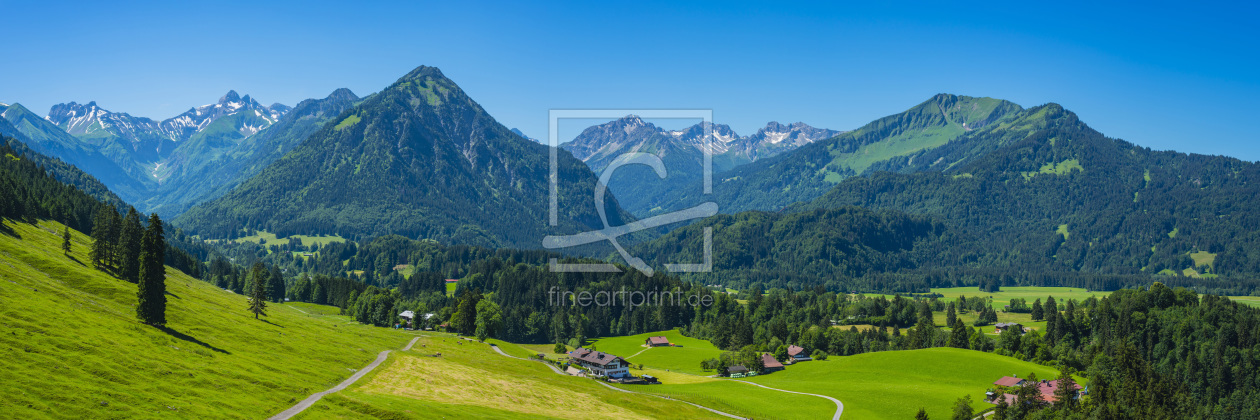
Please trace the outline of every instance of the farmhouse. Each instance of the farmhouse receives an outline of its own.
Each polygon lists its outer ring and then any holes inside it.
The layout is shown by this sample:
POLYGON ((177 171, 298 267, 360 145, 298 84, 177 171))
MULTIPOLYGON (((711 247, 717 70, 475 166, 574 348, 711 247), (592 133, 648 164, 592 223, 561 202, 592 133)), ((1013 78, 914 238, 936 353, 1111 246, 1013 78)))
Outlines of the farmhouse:
MULTIPOLYGON (((1015 377, 1005 376, 992 383, 1000 388, 995 392, 991 391, 987 393, 989 402, 996 404, 999 398, 1003 398, 1007 400, 1008 405, 1012 405, 1017 401, 1017 397, 1010 393, 1004 392, 1009 388, 1021 387, 1026 385, 1028 381, 1015 377)), ((1041 380, 1035 384, 1040 395, 1041 400, 1046 403, 1053 404, 1056 398, 1055 394, 1061 386, 1058 380, 1041 380)), ((1074 383, 1075 398, 1079 398, 1082 392, 1082 388, 1077 384, 1074 383)))
POLYGON ((806 361, 813 360, 805 353, 805 349, 802 347, 794 345, 790 345, 787 350, 789 358, 794 362, 799 361, 806 361))
POLYGON ((571 362, 588 369, 597 376, 603 376, 611 378, 620 378, 629 377, 629 364, 621 357, 584 348, 578 348, 568 353, 571 362))
POLYGON ((1016 377, 1009 376, 1005 376, 997 380, 993 384, 1000 387, 1014 387, 1021 386, 1024 382, 1024 380, 1016 377))
POLYGON ((762 355, 762 360, 764 368, 764 372, 768 373, 771 372, 782 370, 784 369, 784 365, 774 358, 772 354, 767 353, 762 355))
POLYGON ((646 345, 650 347, 669 346, 672 345, 667 338, 663 336, 654 336, 646 339, 646 345))
POLYGON ((1022 325, 1018 323, 995 323, 996 332, 1000 333, 1005 331, 1011 329, 1022 334, 1024 330, 1022 325))
POLYGON ((749 371, 747 368, 741 365, 735 365, 727 368, 728 376, 740 375, 739 376, 746 375, 749 371))

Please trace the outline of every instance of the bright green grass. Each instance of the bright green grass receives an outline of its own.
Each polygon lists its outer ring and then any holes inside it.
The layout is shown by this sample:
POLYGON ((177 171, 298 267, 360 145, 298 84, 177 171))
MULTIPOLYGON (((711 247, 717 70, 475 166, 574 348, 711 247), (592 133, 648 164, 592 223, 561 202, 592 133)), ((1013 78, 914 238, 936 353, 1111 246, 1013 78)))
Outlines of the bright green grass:
POLYGON ((621 393, 596 384, 587 379, 557 374, 539 363, 503 357, 484 344, 458 339, 446 334, 426 334, 410 351, 393 353, 387 362, 336 397, 323 399, 299 417, 304 419, 349 418, 388 418, 392 419, 429 418, 571 418, 580 413, 580 418, 716 418, 715 414, 684 404, 648 396, 621 393), (428 357, 436 353, 441 353, 442 357, 428 357))
POLYGON ((1251 306, 1260 307, 1260 297, 1254 296, 1231 296, 1230 299, 1239 303, 1251 306))
POLYGON ((445 284, 446 290, 446 295, 449 297, 453 297, 457 288, 457 282, 448 282, 445 284))
POLYGON ((256 234, 249 236, 235 239, 234 241, 240 243, 259 243, 260 240, 265 239, 265 246, 276 245, 287 245, 291 238, 297 238, 301 240, 303 245, 310 246, 308 245, 317 244, 323 246, 333 242, 344 242, 347 240, 337 235, 325 236, 294 235, 284 238, 279 238, 274 234, 259 230, 256 234))
POLYGON ((959 125, 951 124, 950 125, 910 131, 870 144, 863 146, 853 153, 833 153, 833 160, 826 166, 830 168, 850 168, 856 173, 861 174, 873 164, 922 150, 938 147, 963 134, 965 130, 959 125))
POLYGON ((1047 163, 1039 168, 1039 171, 1033 172, 1023 172, 1023 177, 1027 180, 1038 175, 1065 175, 1070 173, 1075 170, 1079 171, 1083 171, 1083 168, 1077 159, 1070 159, 1062 162, 1054 163, 1047 163))
POLYGON ((334 126, 334 130, 339 131, 351 126, 352 126, 361 121, 361 118, 356 114, 352 114, 344 119, 334 126))
MULTIPOLYGON (((794 394, 757 387, 752 385, 729 380, 703 377, 686 378, 681 381, 655 370, 644 370, 643 373, 660 377, 662 384, 645 386, 625 385, 619 387, 626 389, 666 396, 698 404, 744 417, 759 419, 828 419, 835 413, 836 405, 828 400, 818 397, 794 394)), ((848 419, 847 412, 843 418, 848 419)))
POLYGON ((38 225, 4 222, 18 237, 0 233, 0 347, 0 418, 264 418, 284 409, 313 392, 331 387, 371 361, 382 350, 402 347, 412 336, 394 330, 359 325, 342 316, 305 314, 296 309, 323 314, 330 311, 307 305, 271 304, 266 318, 257 321, 247 312, 245 298, 167 268, 169 331, 139 324, 134 315, 136 286, 85 266, 91 239, 75 231, 71 257, 60 252, 62 225, 43 221, 38 225))
POLYGON ((687 337, 675 330, 646 333, 632 336, 602 338, 593 340, 597 350, 626 358, 629 362, 654 368, 700 375, 710 375, 714 372, 706 372, 700 369, 700 361, 719 357, 722 352, 708 341, 687 337), (678 347, 656 347, 650 348, 644 346, 646 339, 652 336, 665 336, 678 347))
POLYGON ((1081 301, 1093 296, 1101 298, 1112 293, 1101 291, 1090 291, 1080 288, 1056 287, 1003 287, 1001 291, 990 293, 980 291, 977 287, 959 287, 957 288, 932 288, 931 292, 945 295, 941 300, 950 301, 956 300, 961 294, 971 298, 976 296, 993 297, 993 307, 999 311, 1014 298, 1024 298, 1030 306, 1036 299, 1041 299, 1043 304, 1047 297, 1052 296, 1061 305, 1069 299, 1081 301))
POLYGON ((1216 258, 1217 254, 1204 251, 1197 251, 1189 254, 1194 262, 1196 267, 1203 266, 1212 266, 1216 258))
POLYGON ((1062 224, 1057 227, 1056 232, 1062 236, 1065 241, 1070 239, 1070 232, 1067 224, 1062 224))
POLYGON ((787 370, 767 375, 752 377, 750 381, 777 388, 826 395, 839 399, 845 404, 843 419, 911 419, 920 407, 925 408, 931 418, 949 419, 954 400, 969 394, 977 411, 992 405, 980 401, 992 382, 1007 374, 1025 377, 1032 371, 1040 378, 1054 378, 1059 374, 1055 369, 990 353, 950 348, 934 348, 922 350, 878 352, 845 357, 832 357, 825 361, 805 362, 789 366, 787 370))

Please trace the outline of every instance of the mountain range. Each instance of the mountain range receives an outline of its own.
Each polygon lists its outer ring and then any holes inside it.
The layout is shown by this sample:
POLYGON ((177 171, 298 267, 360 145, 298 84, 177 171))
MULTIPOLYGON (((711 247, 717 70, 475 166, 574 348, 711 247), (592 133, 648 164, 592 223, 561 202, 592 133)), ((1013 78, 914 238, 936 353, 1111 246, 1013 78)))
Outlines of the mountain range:
MULTIPOLYGON (((265 230, 281 235, 320 233, 359 238, 394 233, 406 236, 482 245, 538 248, 544 234, 576 232, 604 227, 590 197, 598 180, 586 166, 565 152, 558 155, 558 226, 549 229, 548 176, 551 158, 547 147, 515 134, 499 123, 435 67, 419 67, 394 83, 336 116, 279 159, 225 195, 184 212, 175 222, 189 231, 208 237, 234 237, 248 230, 265 230)), ((624 222, 615 200, 608 198, 610 224, 617 225, 624 222)))
POLYGON ((801 146, 837 135, 838 131, 815 128, 799 122, 789 125, 771 122, 751 136, 740 136, 727 125, 702 122, 680 130, 665 130, 634 115, 630 115, 613 121, 589 127, 572 140, 559 145, 600 174, 616 159, 624 154, 633 152, 650 153, 660 158, 668 174, 663 180, 650 169, 640 166, 627 167, 618 171, 618 175, 610 180, 609 187, 630 213, 645 216, 660 212, 661 206, 681 191, 702 192, 704 153, 712 154, 712 172, 717 173, 728 171, 734 167, 793 150, 801 146))
POLYGON ((632 115, 588 128, 557 152, 557 225, 549 226, 549 149, 498 122, 436 68, 421 66, 367 99, 343 89, 293 107, 267 106, 231 92, 218 102, 161 122, 101 110, 95 103, 58 105, 47 119, 38 117, 20 105, 0 105, 0 132, 50 158, 48 165, 81 188, 99 190, 94 178, 128 202, 179 215, 174 224, 204 238, 234 238, 260 229, 277 234, 337 234, 354 240, 388 234, 494 247, 539 248, 542 236, 596 230, 605 226, 591 197, 601 173, 622 154, 641 151, 659 157, 667 169, 665 180, 644 166, 626 166, 609 179, 608 226, 713 200, 724 214, 680 227, 657 239, 636 237, 631 252, 657 264, 676 259, 695 262, 700 228, 715 227, 715 273, 691 276, 708 281, 851 285, 874 280, 870 276, 901 276, 889 281, 927 282, 955 276, 1007 276, 1035 272, 1061 283, 1077 276, 1165 276, 1227 279, 1260 273, 1260 221, 1251 210, 1260 202, 1260 166, 1231 158, 1154 151, 1102 135, 1057 103, 1027 108, 999 99, 939 94, 909 109, 846 132, 774 123, 745 138, 724 125, 699 125, 668 131, 632 115), (699 179, 707 131, 715 168, 713 194, 702 194, 699 179), (92 177, 74 175, 65 164, 80 168, 92 177))

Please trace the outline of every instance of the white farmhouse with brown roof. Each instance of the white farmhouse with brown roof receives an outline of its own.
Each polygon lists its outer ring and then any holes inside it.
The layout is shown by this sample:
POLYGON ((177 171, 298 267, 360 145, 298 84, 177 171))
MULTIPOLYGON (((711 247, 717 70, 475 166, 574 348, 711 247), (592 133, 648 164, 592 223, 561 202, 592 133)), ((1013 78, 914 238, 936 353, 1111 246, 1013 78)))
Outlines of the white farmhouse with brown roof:
POLYGON ((568 353, 570 358, 570 362, 588 369, 594 374, 598 376, 605 376, 611 378, 621 378, 631 376, 629 372, 629 363, 620 357, 584 348, 578 348, 568 353))

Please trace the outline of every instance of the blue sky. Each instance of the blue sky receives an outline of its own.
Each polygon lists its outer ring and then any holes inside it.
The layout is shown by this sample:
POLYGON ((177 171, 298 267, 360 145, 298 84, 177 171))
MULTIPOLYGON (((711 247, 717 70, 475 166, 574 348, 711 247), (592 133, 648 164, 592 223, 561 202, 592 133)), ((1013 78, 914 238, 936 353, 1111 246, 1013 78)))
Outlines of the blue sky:
POLYGON ((438 66, 505 125, 545 139, 548 108, 712 108, 715 120, 748 135, 771 120, 850 130, 881 116, 899 112, 942 92, 1003 98, 1027 107, 1057 101, 1103 133, 1149 147, 1260 160, 1260 144, 1255 133, 1260 89, 1260 35, 1257 6, 1239 3, 1185 5, 1149 3, 1132 4, 960 5, 950 2, 890 5, 632 2, 527 4, 468 2, 415 2, 363 5, 346 2, 168 2, 145 4, 22 2, 0 0, 6 16, 4 64, 0 66, 0 102, 19 102, 43 115, 53 103, 94 100, 107 109, 162 119, 215 100, 231 88, 262 101, 290 104, 346 86, 361 96, 379 90, 419 64, 438 66))

